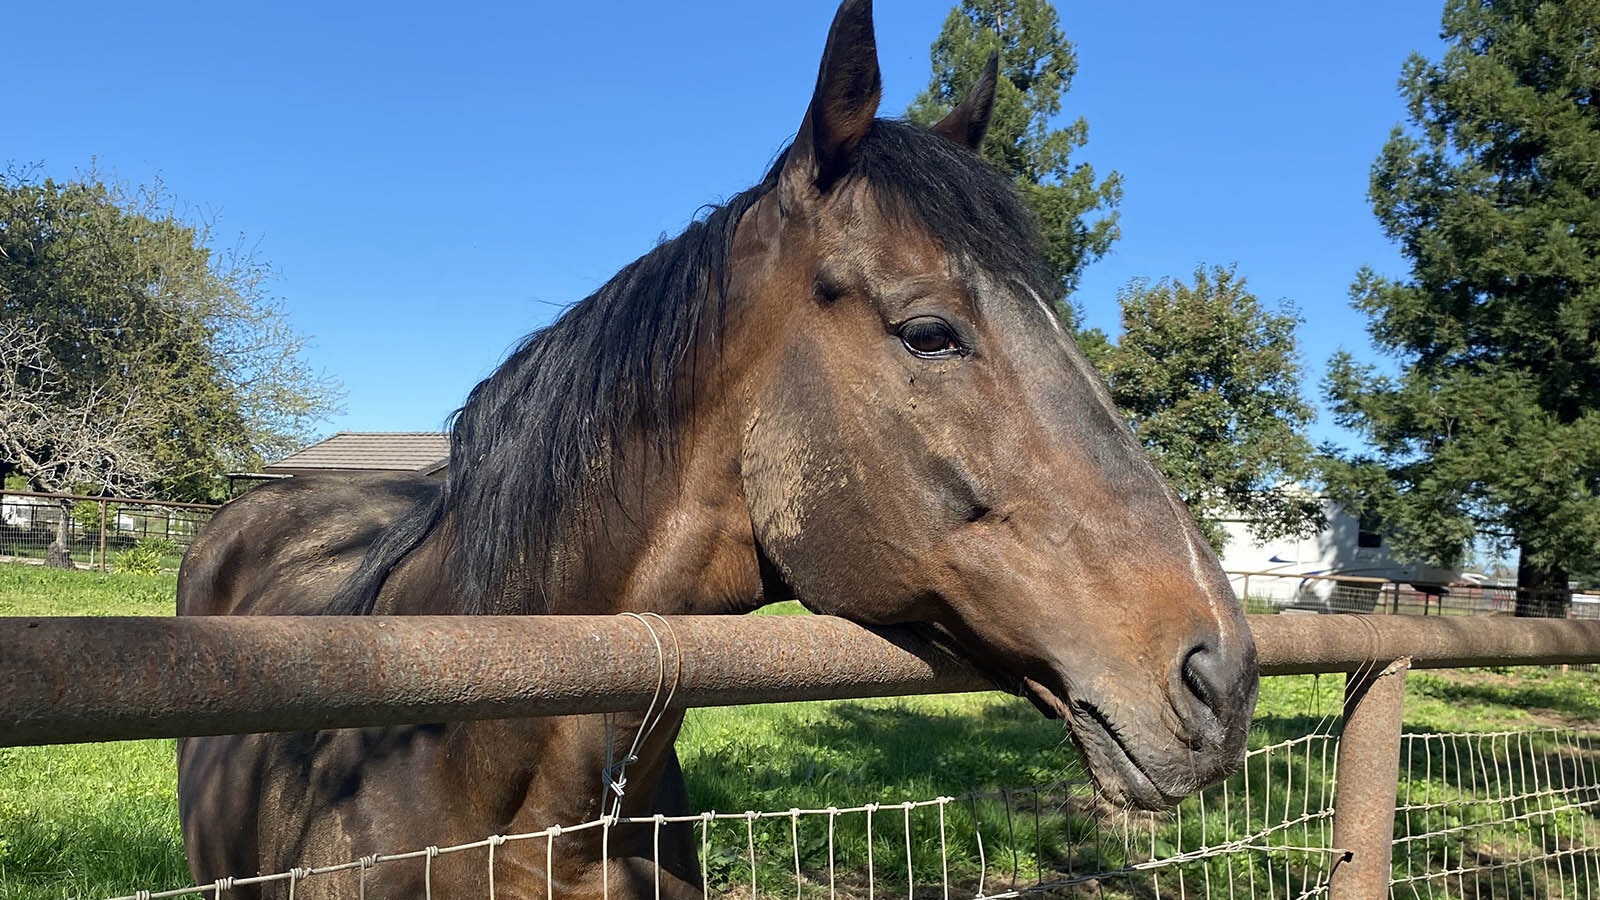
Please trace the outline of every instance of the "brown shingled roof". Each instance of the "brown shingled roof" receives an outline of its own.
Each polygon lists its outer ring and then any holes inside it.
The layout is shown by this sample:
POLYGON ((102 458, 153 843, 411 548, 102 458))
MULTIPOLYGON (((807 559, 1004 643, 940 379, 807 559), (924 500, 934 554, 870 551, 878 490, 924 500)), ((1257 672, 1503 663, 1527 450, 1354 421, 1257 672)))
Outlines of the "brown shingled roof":
POLYGON ((332 436, 264 467, 263 471, 268 474, 291 475, 316 470, 350 471, 354 470, 411 472, 425 474, 437 471, 449 461, 449 434, 433 432, 340 432, 332 436))

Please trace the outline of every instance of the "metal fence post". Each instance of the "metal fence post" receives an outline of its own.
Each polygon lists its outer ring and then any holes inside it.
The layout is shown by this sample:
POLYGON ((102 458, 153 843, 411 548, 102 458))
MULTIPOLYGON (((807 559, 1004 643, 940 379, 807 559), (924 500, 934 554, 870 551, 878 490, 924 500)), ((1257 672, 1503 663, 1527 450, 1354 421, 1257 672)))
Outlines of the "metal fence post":
POLYGON ((98 549, 99 563, 99 570, 103 572, 107 571, 106 556, 106 547, 107 505, 105 500, 99 500, 99 509, 98 549))
POLYGON ((1401 658, 1376 671, 1369 670, 1349 675, 1345 691, 1344 722, 1337 753, 1337 777, 1332 844, 1348 854, 1333 865, 1328 890, 1331 900, 1376 900, 1389 897, 1405 678, 1411 660, 1401 658))

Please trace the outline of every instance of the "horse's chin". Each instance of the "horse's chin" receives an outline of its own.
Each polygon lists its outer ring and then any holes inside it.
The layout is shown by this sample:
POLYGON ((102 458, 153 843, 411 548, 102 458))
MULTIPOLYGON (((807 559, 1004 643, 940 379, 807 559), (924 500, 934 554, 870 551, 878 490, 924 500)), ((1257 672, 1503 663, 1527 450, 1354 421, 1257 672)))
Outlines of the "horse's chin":
POLYGON ((1097 708, 1089 704, 1071 702, 1062 694, 1029 677, 1021 679, 1025 696, 1048 717, 1065 720, 1070 738, 1085 762, 1089 774, 1107 801, 1118 806, 1129 806, 1152 811, 1164 811, 1173 808, 1189 791, 1176 795, 1166 793, 1151 777, 1124 743, 1114 724, 1097 708))

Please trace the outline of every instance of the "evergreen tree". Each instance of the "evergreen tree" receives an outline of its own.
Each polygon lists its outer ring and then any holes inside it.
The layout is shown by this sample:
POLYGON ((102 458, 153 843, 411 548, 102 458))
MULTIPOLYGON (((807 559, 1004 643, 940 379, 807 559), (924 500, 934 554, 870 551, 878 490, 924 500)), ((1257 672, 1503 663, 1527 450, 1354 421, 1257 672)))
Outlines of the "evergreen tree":
POLYGON ((1314 415, 1301 395, 1302 373, 1295 338, 1298 317, 1290 306, 1274 311, 1263 306, 1231 267, 1198 267, 1191 285, 1172 279, 1133 282, 1119 292, 1123 330, 1117 342, 1093 345, 1092 353, 1119 408, 1218 550, 1224 538, 1218 519, 1242 517, 1258 540, 1312 533, 1324 523, 1320 503, 1304 484, 1312 477, 1312 448, 1303 431, 1314 415))
POLYGON ((927 126, 941 119, 979 79, 991 54, 999 53, 1000 71, 992 116, 981 152, 983 156, 1013 178, 1038 219, 1047 263, 1058 291, 1052 301, 1070 323, 1072 310, 1067 301, 1085 266, 1104 255, 1119 235, 1116 208, 1121 196, 1121 178, 1114 172, 1099 181, 1090 165, 1071 161, 1073 152, 1086 144, 1089 126, 1081 116, 1062 129, 1053 126, 1078 65, 1073 46, 1060 30, 1056 9, 1046 0, 964 0, 950 13, 931 51, 933 71, 931 83, 907 109, 909 120, 927 126))
POLYGON ((1473 538, 1490 537, 1519 552, 1520 613, 1560 613, 1569 578, 1600 569, 1600 0, 1450 0, 1442 21, 1448 52, 1436 63, 1415 55, 1406 62, 1401 83, 1411 127, 1394 129, 1373 169, 1370 195, 1377 218, 1411 263, 1409 278, 1394 281, 1363 269, 1352 288, 1353 303, 1370 317, 1369 334, 1396 365, 1385 373, 1341 353, 1331 363, 1326 389, 1340 423, 1362 434, 1371 449, 1335 459, 1329 466, 1329 486, 1384 521, 1398 548, 1441 564, 1455 564, 1473 538))

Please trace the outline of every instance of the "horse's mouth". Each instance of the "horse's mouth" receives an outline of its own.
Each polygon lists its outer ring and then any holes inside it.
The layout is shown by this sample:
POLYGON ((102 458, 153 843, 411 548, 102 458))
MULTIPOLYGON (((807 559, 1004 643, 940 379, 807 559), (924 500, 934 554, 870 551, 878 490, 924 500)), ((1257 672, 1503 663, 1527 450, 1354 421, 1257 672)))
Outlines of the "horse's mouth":
POLYGON ((1022 684, 1030 700, 1049 716, 1062 719, 1066 723, 1070 737, 1084 759, 1091 778, 1110 803, 1157 811, 1172 809, 1182 797, 1169 794, 1162 790, 1127 746, 1115 725, 1094 705, 1070 700, 1032 678, 1024 677, 1022 684))

